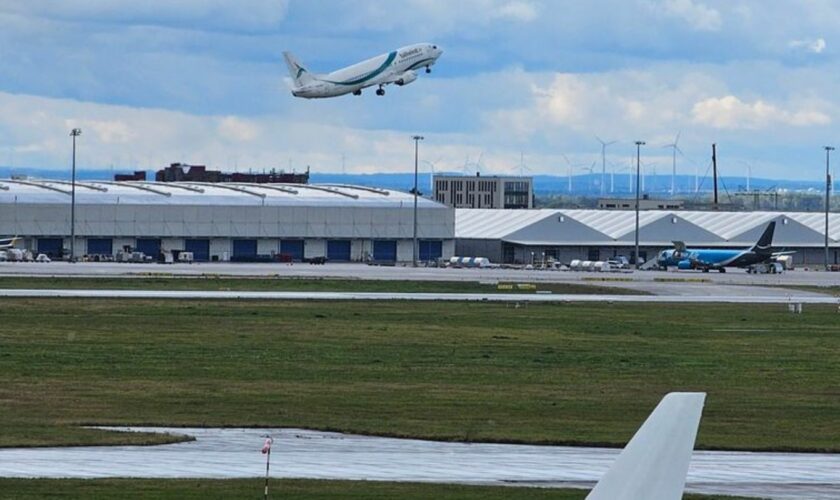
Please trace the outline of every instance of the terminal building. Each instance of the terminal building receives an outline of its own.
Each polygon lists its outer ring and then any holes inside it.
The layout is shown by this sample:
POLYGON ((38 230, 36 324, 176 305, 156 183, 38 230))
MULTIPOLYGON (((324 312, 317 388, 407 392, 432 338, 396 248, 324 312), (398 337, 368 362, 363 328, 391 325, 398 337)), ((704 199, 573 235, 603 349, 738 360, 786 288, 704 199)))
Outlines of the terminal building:
MULTIPOLYGON (((455 218, 457 255, 488 257, 493 263, 526 264, 551 260, 567 263, 574 259, 595 261, 607 260, 620 255, 633 259, 635 247, 635 212, 616 210, 497 210, 457 209, 455 218)), ((777 221, 773 243, 774 248, 797 251, 793 258, 796 265, 823 265, 824 259, 825 213, 781 212, 730 212, 667 210, 642 210, 639 216, 640 259, 646 261, 664 249, 673 248, 673 241, 684 241, 689 247, 744 248, 754 245, 770 221, 777 221)), ((840 264, 840 214, 830 214, 829 237, 829 259, 831 264, 840 264)))
MULTIPOLYGON (((283 256, 292 261, 325 257, 331 262, 376 261, 384 263, 409 262, 413 260, 413 196, 403 192, 349 185, 255 184, 242 183, 85 181, 76 183, 75 226, 75 255, 112 255, 124 249, 139 251, 154 257, 171 250, 191 251, 196 261, 249 261, 283 256)), ((56 258, 65 257, 70 246, 71 220, 71 184, 65 181, 36 180, 0 180, 0 235, 22 237, 19 246, 56 258)), ((454 209, 420 197, 417 210, 418 260, 426 261, 452 257, 454 251, 454 209)))
POLYGON ((530 209, 534 207, 533 179, 529 177, 517 177, 481 176, 478 172, 475 176, 463 176, 437 175, 433 176, 434 199, 440 203, 455 208, 498 209, 530 209))

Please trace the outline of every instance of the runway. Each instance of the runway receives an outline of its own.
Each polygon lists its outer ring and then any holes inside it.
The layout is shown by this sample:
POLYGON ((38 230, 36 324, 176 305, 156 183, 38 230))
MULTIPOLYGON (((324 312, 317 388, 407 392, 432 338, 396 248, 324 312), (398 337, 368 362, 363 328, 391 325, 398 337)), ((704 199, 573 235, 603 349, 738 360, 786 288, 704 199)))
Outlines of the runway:
MULTIPOLYGON (((259 453, 265 434, 273 435, 272 477, 459 483, 469 484, 591 487, 609 467, 619 450, 601 448, 449 443, 361 436, 291 429, 199 429, 131 428, 137 431, 169 432, 195 436, 197 441, 168 445, 145 447, 132 446, 102 447, 0 449, 0 477, 98 478, 119 477, 157 478, 238 478, 257 477, 264 473, 264 456, 259 453)), ((835 499, 840 497, 840 455, 698 451, 693 456, 686 487, 692 492, 740 495, 779 499, 835 499)))
POLYGON ((96 290, 56 289, 2 289, 0 297, 18 298, 94 298, 137 299, 195 299, 218 300, 305 300, 416 301, 465 301, 470 302, 541 303, 684 303, 788 304, 792 303, 811 304, 834 304, 840 306, 840 297, 802 292, 792 292, 770 295, 750 294, 728 295, 620 295, 598 294, 524 294, 476 293, 399 293, 377 292, 344 292, 256 291, 180 291, 158 290, 96 290))

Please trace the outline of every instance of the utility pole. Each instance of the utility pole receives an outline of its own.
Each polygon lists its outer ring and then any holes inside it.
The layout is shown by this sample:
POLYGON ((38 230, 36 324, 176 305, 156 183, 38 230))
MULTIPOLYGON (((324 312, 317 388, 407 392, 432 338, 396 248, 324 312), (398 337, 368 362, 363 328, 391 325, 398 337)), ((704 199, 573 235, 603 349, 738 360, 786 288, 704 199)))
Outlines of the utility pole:
POLYGON ((825 209, 825 237, 824 242, 825 256, 825 270, 829 272, 829 217, 830 201, 831 177, 829 168, 830 154, 835 148, 832 146, 825 146, 824 148, 826 152, 826 186, 825 209))
POLYGON ((76 138, 81 135, 81 128, 72 128, 70 135, 72 138, 72 162, 71 185, 71 223, 70 246, 70 262, 75 262, 76 257, 75 250, 75 192, 76 170, 76 138))
POLYGON ((412 258, 413 267, 417 267, 418 261, 418 242, 417 238, 418 230, 417 224, 418 220, 418 174, 419 152, 419 141, 424 140, 424 136, 416 135, 412 137, 415 143, 414 182, 414 186, 413 227, 413 249, 412 258))
POLYGON ((639 183, 640 177, 640 147, 646 143, 642 141, 636 141, 635 143, 637 147, 636 178, 636 192, 635 215, 635 251, 634 260, 635 268, 639 269, 639 221, 640 187, 639 183))
POLYGON ((712 153, 713 173, 714 195, 714 209, 717 210, 718 208, 718 190, 717 167, 716 149, 716 145, 714 142, 712 145, 712 153))

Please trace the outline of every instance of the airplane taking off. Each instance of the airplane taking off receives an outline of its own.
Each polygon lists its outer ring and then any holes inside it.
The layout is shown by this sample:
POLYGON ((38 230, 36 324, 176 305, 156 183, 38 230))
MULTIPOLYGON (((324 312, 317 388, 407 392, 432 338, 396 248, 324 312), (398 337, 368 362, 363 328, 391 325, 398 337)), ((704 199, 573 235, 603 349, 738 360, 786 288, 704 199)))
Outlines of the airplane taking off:
POLYGON ((706 393, 668 393, 660 402, 619 455, 613 464, 587 496, 585 500, 678 500, 682 498, 689 466, 704 405, 706 393))
POLYGON ((291 91, 294 96, 310 99, 335 97, 347 94, 361 95, 363 88, 378 86, 376 94, 380 96, 385 94, 384 86, 390 84, 401 86, 410 84, 418 78, 417 69, 425 68, 426 73, 431 73, 431 68, 443 52, 437 45, 423 43, 404 47, 328 74, 312 74, 289 52, 283 53, 294 86, 291 91))
POLYGON ((722 273, 726 272, 726 267, 738 267, 742 268, 773 261, 784 255, 790 255, 796 252, 772 252, 772 241, 776 222, 771 221, 756 244, 750 248, 738 250, 700 248, 696 249, 688 249, 683 241, 674 241, 675 249, 662 251, 657 258, 657 265, 666 270, 668 266, 676 267, 681 270, 699 269, 705 272, 714 269, 722 273))

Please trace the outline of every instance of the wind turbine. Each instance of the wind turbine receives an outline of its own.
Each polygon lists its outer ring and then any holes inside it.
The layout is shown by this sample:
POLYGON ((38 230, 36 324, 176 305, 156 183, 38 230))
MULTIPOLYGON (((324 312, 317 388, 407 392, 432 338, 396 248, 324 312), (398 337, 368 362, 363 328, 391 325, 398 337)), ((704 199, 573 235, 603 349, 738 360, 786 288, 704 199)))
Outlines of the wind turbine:
POLYGON ((471 156, 467 155, 464 165, 463 170, 464 175, 472 175, 473 172, 470 169, 470 167, 475 167, 477 170, 477 172, 481 172, 483 170, 482 167, 481 162, 483 155, 483 150, 479 155, 477 160, 474 162, 470 162, 470 157, 471 156))
POLYGON ((561 154, 567 164, 568 180, 568 191, 570 195, 573 190, 573 185, 572 181, 573 175, 573 165, 565 154, 561 154))
POLYGON ((429 165, 431 170, 430 179, 430 188, 429 192, 434 194, 434 179, 436 172, 436 163, 441 162, 442 156, 433 161, 425 160, 421 160, 421 162, 429 165))
POLYGON ((605 194, 606 180, 606 161, 605 156, 606 148, 611 145, 619 141, 614 140, 609 142, 606 142, 596 135, 595 137, 597 141, 601 144, 602 166, 601 180, 600 189, 602 198, 605 194))
POLYGON ((673 143, 663 146, 663 148, 672 148, 672 172, 670 193, 671 197, 675 197, 676 186, 675 182, 676 176, 676 163, 677 151, 682 155, 683 153, 679 147, 678 142, 681 134, 680 130, 676 135, 673 143))
MULTIPOLYGON (((591 180, 594 175, 594 170, 597 164, 597 161, 593 161, 591 165, 587 167, 583 165, 582 169, 589 172, 589 177, 591 180)), ((590 188, 588 187, 587 191, 590 188)))
POLYGON ((747 170, 746 181, 746 190, 748 193, 751 189, 751 178, 752 174, 751 172, 752 168, 750 163, 746 161, 742 160, 742 163, 746 166, 747 170))
POLYGON ((532 173, 534 172, 525 164, 524 159, 524 152, 520 151, 519 177, 524 177, 524 171, 526 170, 532 173))

